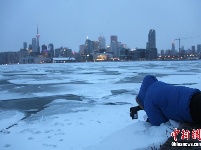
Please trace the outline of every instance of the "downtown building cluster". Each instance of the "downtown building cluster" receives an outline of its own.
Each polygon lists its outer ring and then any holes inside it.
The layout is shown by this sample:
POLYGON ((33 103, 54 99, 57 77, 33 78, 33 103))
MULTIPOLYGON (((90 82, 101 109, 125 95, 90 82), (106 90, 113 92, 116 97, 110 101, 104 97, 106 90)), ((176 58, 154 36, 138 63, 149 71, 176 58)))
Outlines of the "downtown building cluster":
POLYGON ((104 37, 105 36, 100 36, 97 41, 93 41, 88 39, 88 36, 84 44, 80 45, 80 48, 79 53, 82 61, 126 61, 145 60, 185 60, 200 59, 201 57, 201 44, 197 44, 197 49, 196 51, 196 46, 192 46, 191 49, 189 49, 185 50, 183 45, 180 49, 180 40, 182 39, 176 39, 174 40, 179 40, 179 47, 178 51, 176 50, 174 41, 172 44, 172 48, 171 49, 158 51, 156 45, 156 32, 154 29, 150 29, 148 35, 148 40, 146 44, 146 48, 138 48, 132 49, 128 48, 126 44, 122 44, 122 43, 118 41, 118 37, 114 35, 113 34, 110 38, 110 45, 106 46, 106 41, 104 37))
POLYGON ((184 50, 183 46, 177 51, 175 48, 175 43, 172 43, 172 47, 171 50, 161 50, 159 53, 156 46, 156 32, 154 29, 150 29, 148 35, 148 39, 145 48, 140 48, 130 49, 127 45, 122 43, 123 42, 118 41, 118 36, 114 35, 110 36, 110 43, 106 47, 106 40, 104 36, 99 36, 97 41, 90 40, 87 36, 84 44, 79 45, 79 52, 72 51, 72 49, 65 47, 60 47, 55 49, 53 43, 46 45, 44 44, 40 46, 39 40, 40 38, 39 32, 37 26, 37 31, 36 38, 32 38, 32 42, 28 46, 27 42, 23 42, 23 47, 17 52, 4 52, 0 53, 0 64, 17 64, 50 63, 56 63, 77 62, 100 61, 123 61, 146 60, 179 60, 200 58, 201 50, 201 44, 197 45, 197 52, 195 46, 192 46, 192 49, 184 50))
POLYGON ((52 63, 55 57, 56 58, 60 58, 58 57, 64 58, 68 61, 75 61, 75 59, 70 59, 71 57, 76 58, 78 54, 76 52, 72 52, 72 50, 66 47, 62 47, 55 49, 53 43, 48 44, 48 46, 44 44, 40 46, 40 42, 39 41, 40 37, 38 29, 38 27, 37 26, 37 31, 36 38, 32 38, 31 42, 32 43, 28 45, 27 42, 24 42, 23 44, 23 48, 19 49, 21 50, 17 52, 1 52, 0 55, 0 63, 1 65, 10 64, 31 64, 48 63, 52 63))
POLYGON ((142 60, 156 60, 157 58, 156 38, 155 30, 151 29, 149 32, 148 37, 148 41, 146 47, 146 48, 131 49, 127 47, 127 45, 122 43, 118 41, 118 37, 116 35, 112 35, 110 38, 110 45, 106 46, 106 41, 104 36, 102 36, 98 37, 98 41, 93 41, 88 39, 88 36, 84 44, 80 45, 80 49, 79 52, 82 61, 123 61, 142 60))

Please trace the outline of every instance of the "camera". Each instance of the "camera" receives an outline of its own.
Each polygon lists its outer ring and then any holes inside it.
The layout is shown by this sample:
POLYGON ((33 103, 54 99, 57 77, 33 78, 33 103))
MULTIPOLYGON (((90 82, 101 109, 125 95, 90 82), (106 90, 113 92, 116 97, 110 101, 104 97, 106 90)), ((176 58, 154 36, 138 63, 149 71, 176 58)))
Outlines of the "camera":
POLYGON ((136 107, 131 107, 130 110, 130 117, 133 119, 138 119, 138 111, 143 109, 139 106, 134 106, 136 107))

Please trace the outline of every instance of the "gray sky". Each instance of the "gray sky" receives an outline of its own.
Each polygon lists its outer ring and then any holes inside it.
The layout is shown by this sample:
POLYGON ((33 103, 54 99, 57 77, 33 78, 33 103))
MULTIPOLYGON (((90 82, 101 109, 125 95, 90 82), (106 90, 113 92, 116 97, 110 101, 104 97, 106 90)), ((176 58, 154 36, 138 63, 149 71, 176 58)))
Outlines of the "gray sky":
MULTIPOLYGON (((38 22, 40 37, 40 45, 45 44, 53 43, 56 48, 63 46, 71 48, 75 51, 79 51, 79 45, 83 44, 87 36, 92 40, 98 40, 98 36, 103 35, 106 39, 106 44, 109 45, 111 35, 118 35, 118 41, 127 44, 129 48, 145 48, 149 30, 154 28, 156 31, 156 43, 158 50, 165 49, 170 49, 172 41, 176 38, 188 38, 181 40, 181 44, 187 49, 194 45, 201 44, 201 0, 0 0, 0 52, 5 51, 19 51, 23 46, 23 42, 30 44, 32 39, 36 34, 37 22, 38 22), (195 38, 190 38, 188 37, 197 37, 195 38)), ((176 49, 178 49, 178 41, 176 41, 176 49)))

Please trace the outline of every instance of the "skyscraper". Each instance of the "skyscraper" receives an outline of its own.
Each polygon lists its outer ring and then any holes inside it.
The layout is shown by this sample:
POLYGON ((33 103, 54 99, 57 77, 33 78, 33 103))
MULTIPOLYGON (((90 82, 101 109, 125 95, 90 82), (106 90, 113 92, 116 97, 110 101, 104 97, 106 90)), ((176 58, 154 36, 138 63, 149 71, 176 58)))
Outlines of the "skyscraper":
POLYGON ((149 32, 148 37, 148 41, 146 47, 147 50, 146 59, 150 60, 157 59, 157 55, 156 40, 156 34, 154 29, 150 29, 149 32))
POLYGON ((87 38, 85 42, 85 50, 84 54, 87 55, 88 55, 93 52, 93 42, 87 38))
POLYGON ((93 49, 94 51, 98 51, 100 49, 99 46, 99 41, 92 41, 93 45, 93 49))
POLYGON ((37 26, 37 32, 36 36, 37 42, 37 51, 36 51, 39 55, 40 53, 39 38, 40 38, 40 37, 38 29, 38 23, 37 26))
POLYGON ((113 35, 110 37, 111 42, 110 40, 110 49, 112 53, 113 51, 113 57, 119 57, 118 46, 118 42, 117 38, 118 40, 117 36, 113 35))
POLYGON ((51 58, 54 57, 54 45, 52 43, 48 45, 48 48, 50 55, 51 58))
POLYGON ((83 44, 79 46, 79 51, 80 55, 84 55, 85 49, 86 49, 86 45, 84 44, 83 44))
POLYGON ((42 46, 42 51, 47 51, 47 47, 44 43, 42 46))
POLYGON ((173 55, 173 56, 177 54, 176 50, 175 49, 175 43, 173 41, 171 51, 171 55, 173 55))
POLYGON ((200 55, 201 51, 201 44, 198 44, 197 47, 197 53, 199 53, 200 55))
POLYGON ((105 37, 104 36, 100 36, 98 37, 99 45, 99 49, 106 49, 106 44, 105 37))
POLYGON ((175 51, 175 43, 173 41, 172 46, 172 51, 175 51))
POLYGON ((23 49, 26 50, 27 48, 27 42, 24 42, 23 45, 23 49))
POLYGON ((110 43, 114 42, 117 43, 118 42, 117 37, 118 36, 112 35, 110 39, 111 40, 110 43))
POLYGON ((32 52, 36 53, 37 51, 37 43, 36 38, 32 38, 32 52))
POLYGON ((54 45, 52 43, 48 45, 48 50, 50 51, 54 51, 54 45))
POLYGON ((156 34, 154 29, 150 29, 148 36, 148 46, 149 50, 151 48, 156 48, 156 34))
POLYGON ((192 53, 195 54, 195 50, 196 50, 195 46, 192 46, 192 53))

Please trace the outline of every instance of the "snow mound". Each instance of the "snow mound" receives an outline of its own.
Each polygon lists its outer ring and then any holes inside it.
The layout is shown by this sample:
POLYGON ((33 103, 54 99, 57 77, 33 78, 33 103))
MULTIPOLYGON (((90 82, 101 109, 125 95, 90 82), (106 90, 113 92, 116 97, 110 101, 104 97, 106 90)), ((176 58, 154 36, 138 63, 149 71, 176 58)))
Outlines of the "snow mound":
MULTIPOLYGON (((89 150, 113 150, 111 149, 120 150, 146 150, 160 148, 160 144, 161 146, 167 140, 171 133, 174 126, 169 122, 158 127, 159 126, 151 126, 151 124, 143 121, 138 122, 130 125, 114 133, 106 138, 97 145, 96 145, 86 149, 89 150)), ((174 124, 177 125, 179 124, 174 124)))

